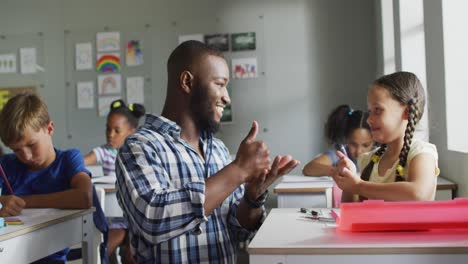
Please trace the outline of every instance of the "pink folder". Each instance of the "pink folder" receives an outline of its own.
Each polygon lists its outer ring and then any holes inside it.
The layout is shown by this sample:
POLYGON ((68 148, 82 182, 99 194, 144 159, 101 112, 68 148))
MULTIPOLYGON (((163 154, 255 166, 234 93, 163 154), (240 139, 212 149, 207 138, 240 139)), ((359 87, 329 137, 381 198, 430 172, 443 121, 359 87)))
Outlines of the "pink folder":
POLYGON ((360 203, 342 203, 340 209, 340 214, 337 218, 338 229, 344 231, 362 232, 379 231, 414 231, 436 229, 468 229, 468 198, 458 198, 454 200, 440 201, 397 202, 386 202, 378 200, 367 200, 360 203))

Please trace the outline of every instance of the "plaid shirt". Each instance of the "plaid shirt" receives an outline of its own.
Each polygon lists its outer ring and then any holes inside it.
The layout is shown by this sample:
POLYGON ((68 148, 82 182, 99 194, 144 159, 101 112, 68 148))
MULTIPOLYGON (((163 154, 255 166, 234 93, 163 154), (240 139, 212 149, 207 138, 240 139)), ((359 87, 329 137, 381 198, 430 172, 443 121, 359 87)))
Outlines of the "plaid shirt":
MULTIPOLYGON (((229 152, 221 141, 206 133, 200 137, 205 159, 194 149, 180 137, 180 127, 166 118, 148 114, 144 125, 135 133, 129 137, 120 149, 116 164, 117 186, 117 198, 129 223, 130 237, 132 251, 138 263, 235 263, 238 242, 251 239, 255 232, 242 228, 237 219, 237 207, 244 194, 244 187, 240 186, 217 208, 209 216, 205 215, 203 204, 205 199, 205 180, 231 162, 229 152)), ((265 216, 264 207, 261 222, 265 216)))

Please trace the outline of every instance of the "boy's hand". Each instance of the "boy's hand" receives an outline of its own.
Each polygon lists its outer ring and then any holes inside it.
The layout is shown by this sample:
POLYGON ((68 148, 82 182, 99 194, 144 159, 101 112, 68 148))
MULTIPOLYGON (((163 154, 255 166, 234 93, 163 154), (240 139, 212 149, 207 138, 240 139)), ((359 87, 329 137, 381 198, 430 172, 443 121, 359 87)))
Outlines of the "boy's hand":
POLYGON ((0 196, 0 203, 2 204, 2 208, 0 210, 0 217, 4 217, 15 216, 19 215, 26 205, 26 202, 21 198, 17 196, 13 195, 7 195, 5 196, 0 196))

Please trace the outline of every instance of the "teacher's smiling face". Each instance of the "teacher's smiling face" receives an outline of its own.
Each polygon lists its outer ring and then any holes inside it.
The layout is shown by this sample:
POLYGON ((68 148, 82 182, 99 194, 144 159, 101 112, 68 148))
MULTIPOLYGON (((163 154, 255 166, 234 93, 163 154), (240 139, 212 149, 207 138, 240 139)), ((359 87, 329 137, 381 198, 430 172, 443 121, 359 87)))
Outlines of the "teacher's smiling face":
POLYGON ((201 59, 199 67, 194 75, 191 102, 191 109, 199 130, 214 133, 218 131, 221 119, 224 109, 231 101, 227 89, 227 85, 229 81, 229 69, 225 60, 221 57, 213 55, 208 55, 201 59))

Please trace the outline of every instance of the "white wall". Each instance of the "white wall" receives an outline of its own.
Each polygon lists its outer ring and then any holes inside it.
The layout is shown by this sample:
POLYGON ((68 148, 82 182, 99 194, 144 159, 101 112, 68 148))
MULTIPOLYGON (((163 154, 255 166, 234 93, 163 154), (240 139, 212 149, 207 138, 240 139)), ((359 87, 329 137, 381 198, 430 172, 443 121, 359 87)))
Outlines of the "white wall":
MULTIPOLYGON (((444 65, 445 59, 444 54, 444 50, 442 10, 442 0, 426 0, 424 3, 424 12, 425 18, 427 69, 427 77, 430 107, 429 111, 430 127, 430 141, 437 145, 439 156, 439 164, 442 175, 458 183, 458 196, 468 196, 468 154, 457 152, 449 150, 447 143, 448 134, 447 133, 447 106, 446 99, 447 95, 446 88, 446 77, 444 65)), ((464 113, 464 105, 459 105, 458 109, 464 113)), ((457 122, 466 122, 462 117, 457 122)), ((464 140, 467 140, 465 136, 464 140)))
MULTIPOLYGON (((92 147, 104 142, 104 118, 97 124, 88 125, 89 129, 95 132, 93 137, 80 138, 80 133, 65 130, 68 103, 65 82, 64 47, 65 29, 72 33, 79 31, 102 31, 106 26, 112 30, 139 28, 150 23, 151 45, 151 70, 152 88, 151 103, 147 108, 159 114, 165 95, 165 61, 177 42, 177 35, 187 33, 227 33, 259 30, 258 51, 252 55, 259 55, 259 69, 266 72, 259 80, 237 84, 239 88, 235 95, 234 124, 224 126, 219 136, 224 139, 230 149, 234 152, 250 126, 251 120, 258 118, 263 129, 260 136, 268 143, 273 153, 291 154, 304 163, 324 148, 322 128, 326 115, 336 104, 347 102, 358 108, 364 108, 367 85, 375 76, 375 49, 374 4, 372 0, 360 1, 333 0, 309 1, 305 0, 283 1, 250 1, 246 0, 234 1, 201 0, 197 1, 180 0, 164 1, 109 1, 69 1, 51 0, 43 1, 20 0, 0 2, 0 32, 7 35, 44 33, 45 80, 44 87, 39 90, 47 102, 57 127, 54 139, 57 146, 63 148, 78 147, 85 153, 92 147)), ((87 126, 86 120, 70 120, 87 126)))

